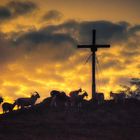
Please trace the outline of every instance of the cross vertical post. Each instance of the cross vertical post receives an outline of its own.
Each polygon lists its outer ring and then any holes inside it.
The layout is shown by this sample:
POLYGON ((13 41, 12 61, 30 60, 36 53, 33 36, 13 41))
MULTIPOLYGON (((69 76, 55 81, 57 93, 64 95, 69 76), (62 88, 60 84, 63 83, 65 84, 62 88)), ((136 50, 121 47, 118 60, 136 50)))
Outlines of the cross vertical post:
POLYGON ((96 53, 94 50, 92 53, 92 100, 94 98, 96 101, 96 73, 95 68, 96 70, 95 66, 96 68, 96 53))
MULTIPOLYGON (((94 98, 96 101, 96 70, 95 72, 96 68, 96 54, 97 48, 95 47, 91 47, 92 57, 92 100, 94 98)), ((96 43, 96 30, 93 30, 92 33, 92 44, 95 45, 96 43)))
POLYGON ((93 34, 92 38, 93 36, 92 41, 92 45, 79 45, 76 47, 81 48, 90 48, 92 53, 92 100, 95 100, 95 102, 97 98, 95 97, 97 97, 96 94, 97 96, 96 89, 96 73, 95 69, 96 65, 96 53, 99 47, 100 48, 110 48, 110 45, 97 45, 96 42, 96 30, 93 30, 93 34))

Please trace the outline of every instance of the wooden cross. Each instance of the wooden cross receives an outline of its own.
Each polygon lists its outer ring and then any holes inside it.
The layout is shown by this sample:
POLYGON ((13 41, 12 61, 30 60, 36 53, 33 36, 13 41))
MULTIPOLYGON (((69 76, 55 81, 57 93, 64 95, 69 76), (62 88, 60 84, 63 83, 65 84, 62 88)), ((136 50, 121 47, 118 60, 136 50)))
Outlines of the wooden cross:
POLYGON ((92 99, 96 99, 95 100, 97 99, 96 96, 97 98, 96 93, 96 76, 95 78, 96 74, 95 72, 96 58, 96 52, 98 49, 99 48, 110 48, 110 45, 97 45, 96 42, 96 30, 93 30, 93 36, 92 45, 79 45, 76 47, 81 48, 90 48, 92 53, 92 99))

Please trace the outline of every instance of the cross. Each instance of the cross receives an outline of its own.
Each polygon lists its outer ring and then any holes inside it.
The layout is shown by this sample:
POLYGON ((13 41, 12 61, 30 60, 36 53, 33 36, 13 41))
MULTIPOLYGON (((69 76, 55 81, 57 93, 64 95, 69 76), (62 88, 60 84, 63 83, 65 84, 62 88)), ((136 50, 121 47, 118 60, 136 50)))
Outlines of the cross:
POLYGON ((93 34, 92 45, 79 45, 76 47, 81 48, 90 48, 92 53, 92 101, 93 99, 97 100, 96 91, 96 75, 95 71, 96 59, 96 53, 99 47, 100 48, 110 48, 110 45, 97 45, 96 42, 96 30, 93 30, 93 34))

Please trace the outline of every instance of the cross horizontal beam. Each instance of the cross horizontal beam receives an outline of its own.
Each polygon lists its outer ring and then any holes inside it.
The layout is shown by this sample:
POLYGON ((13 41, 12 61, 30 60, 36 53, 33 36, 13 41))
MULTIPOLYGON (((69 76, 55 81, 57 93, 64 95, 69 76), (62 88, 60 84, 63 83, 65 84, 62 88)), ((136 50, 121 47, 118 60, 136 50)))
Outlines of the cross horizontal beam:
POLYGON ((81 48, 90 48, 93 53, 95 51, 96 52, 98 48, 110 48, 110 45, 97 45, 91 44, 93 45, 79 45, 76 47, 81 48))
POLYGON ((91 45, 79 45, 76 47, 81 48, 91 48, 91 45))
POLYGON ((79 45, 76 47, 81 48, 110 48, 110 45, 79 45))
POLYGON ((97 48, 110 48, 110 45, 92 45, 95 46, 97 48))

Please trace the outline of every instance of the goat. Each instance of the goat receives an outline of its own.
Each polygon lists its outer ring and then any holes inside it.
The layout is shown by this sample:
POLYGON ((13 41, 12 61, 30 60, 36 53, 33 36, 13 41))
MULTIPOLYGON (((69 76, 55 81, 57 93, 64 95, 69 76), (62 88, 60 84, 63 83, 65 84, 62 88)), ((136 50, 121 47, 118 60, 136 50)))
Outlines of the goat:
POLYGON ((74 97, 78 96, 81 91, 82 93, 82 89, 80 87, 80 89, 73 91, 72 91, 69 93, 70 97, 74 97))
POLYGON ((13 104, 6 102, 2 104, 3 113, 10 112, 12 112, 15 105, 15 103, 13 104))
POLYGON ((96 96, 98 103, 99 104, 103 104, 104 102, 104 93, 99 93, 95 94, 98 96, 96 96))
POLYGON ((82 105, 82 103, 84 99, 84 97, 87 97, 88 95, 86 91, 81 95, 75 96, 70 97, 71 105, 72 106, 76 106, 81 107, 82 105))
POLYGON ((78 107, 82 107, 82 103, 84 99, 84 97, 88 97, 88 96, 87 92, 82 93, 84 94, 78 96, 77 99, 77 103, 78 107))
POLYGON ((126 95, 125 93, 113 93, 111 90, 110 94, 110 98, 111 96, 117 104, 118 101, 122 101, 124 104, 126 95))
POLYGON ((19 98, 15 101, 15 105, 19 106, 18 107, 18 108, 21 107, 22 108, 31 106, 32 107, 34 105, 38 98, 40 98, 40 95, 36 92, 35 91, 36 94, 31 96, 30 98, 19 98))
MULTIPOLYGON (((50 105, 55 107, 59 105, 60 107, 60 105, 63 106, 67 106, 68 104, 69 97, 67 96, 65 92, 58 92, 57 90, 56 94, 53 94, 51 103, 52 104, 50 105)), ((54 93, 55 93, 55 92, 54 91, 54 93)))
POLYGON ((56 90, 52 90, 50 93, 51 97, 53 97, 61 93, 61 92, 56 90))

